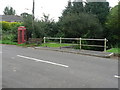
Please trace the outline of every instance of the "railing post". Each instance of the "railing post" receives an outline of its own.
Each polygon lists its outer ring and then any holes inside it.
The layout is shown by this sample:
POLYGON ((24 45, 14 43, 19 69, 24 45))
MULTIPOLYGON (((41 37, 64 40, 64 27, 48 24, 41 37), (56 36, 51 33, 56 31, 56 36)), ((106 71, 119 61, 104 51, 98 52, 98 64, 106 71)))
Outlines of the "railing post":
POLYGON ((80 51, 81 49, 81 37, 80 39, 80 51))
POLYGON ((44 43, 46 43, 46 39, 45 41, 46 37, 44 37, 44 43))
POLYGON ((60 36, 60 45, 62 42, 62 40, 60 36))
POLYGON ((104 44, 104 52, 106 52, 106 45, 107 39, 105 37, 104 44))

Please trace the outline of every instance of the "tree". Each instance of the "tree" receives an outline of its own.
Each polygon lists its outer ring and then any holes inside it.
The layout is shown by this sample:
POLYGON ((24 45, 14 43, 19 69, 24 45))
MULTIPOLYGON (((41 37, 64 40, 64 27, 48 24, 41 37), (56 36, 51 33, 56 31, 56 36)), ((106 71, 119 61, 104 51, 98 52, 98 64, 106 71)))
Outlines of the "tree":
POLYGON ((112 45, 120 44, 120 10, 119 12, 120 8, 120 1, 119 4, 112 8, 108 16, 106 23, 106 25, 108 29, 106 32, 107 35, 105 36, 107 36, 109 40, 112 45))
POLYGON ((84 8, 82 0, 81 0, 78 2, 76 2, 76 0, 72 3, 70 2, 68 2, 68 6, 67 7, 63 12, 62 16, 58 19, 61 19, 59 20, 59 24, 63 27, 61 27, 61 32, 64 32, 60 35, 64 35, 66 37, 80 37, 95 38, 101 38, 102 36, 102 30, 103 30, 100 23, 99 22, 99 21, 96 16, 91 13, 87 14, 89 13, 86 13, 84 8))
POLYGON ((32 29, 33 31, 32 24, 32 15, 27 13, 22 13, 21 15, 23 18, 23 23, 24 25, 27 29, 27 38, 32 38, 32 29))
POLYGON ((49 37, 53 37, 57 34, 58 30, 57 29, 57 25, 55 21, 54 23, 54 20, 49 18, 49 15, 46 15, 44 13, 41 21, 41 23, 45 24, 44 25, 44 29, 43 27, 44 31, 44 35, 49 37))
POLYGON ((11 7, 5 7, 4 12, 3 10, 4 14, 5 15, 15 15, 15 10, 11 7))
POLYGON ((84 8, 82 0, 76 0, 78 1, 74 0, 72 9, 73 13, 75 13, 80 14, 78 13, 84 12, 84 8))
POLYGON ((71 0, 69 0, 68 3, 67 7, 64 9, 62 15, 64 16, 71 13, 72 11, 71 12, 72 4, 71 0))
POLYGON ((27 13, 23 13, 20 15, 24 18, 28 17, 30 15, 27 13))
POLYGON ((66 8, 63 12, 62 15, 64 16, 68 14, 75 13, 80 14, 78 13, 84 12, 84 9, 82 0, 77 0, 79 1, 74 0, 72 3, 71 0, 69 0, 68 4, 66 8))
MULTIPOLYGON (((50 38, 50 36, 54 37, 57 33, 57 27, 55 22, 53 21, 55 20, 49 19, 49 15, 47 15, 43 14, 43 16, 41 20, 39 20, 35 19, 34 22, 34 38, 43 38, 45 36, 49 36, 50 38)), ((32 23, 32 15, 27 13, 22 13, 21 16, 22 16, 24 20, 24 24, 27 29, 28 35, 27 33, 28 36, 26 37, 31 38, 32 38, 32 30, 33 32, 32 23)))
POLYGON ((89 2, 89 0, 87 0, 85 7, 85 11, 88 13, 90 13, 96 15, 96 16, 99 20, 102 25, 104 25, 107 17, 109 13, 110 7, 109 8, 109 3, 107 2, 89 2))
POLYGON ((78 37, 94 38, 100 38, 102 37, 101 33, 102 35, 102 28, 100 24, 99 25, 99 21, 98 19, 93 16, 95 15, 84 13, 79 14, 71 13, 71 15, 67 15, 60 19, 62 20, 58 21, 61 22, 61 26, 63 27, 62 30, 63 34, 64 32, 65 37, 72 37, 76 38, 76 37, 80 38, 78 37))

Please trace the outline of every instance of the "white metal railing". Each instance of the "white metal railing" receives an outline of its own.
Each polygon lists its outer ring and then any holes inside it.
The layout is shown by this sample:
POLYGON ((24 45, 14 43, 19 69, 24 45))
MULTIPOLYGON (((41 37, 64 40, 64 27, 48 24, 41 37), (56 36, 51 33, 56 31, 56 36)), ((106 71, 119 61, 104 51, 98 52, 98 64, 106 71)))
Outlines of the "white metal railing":
POLYGON ((78 40, 79 42, 80 48, 81 50, 82 46, 86 46, 97 47, 103 47, 104 48, 104 52, 106 52, 107 46, 107 42, 109 41, 105 38, 106 39, 93 39, 79 38, 63 38, 61 37, 59 38, 47 37, 42 38, 44 39, 44 42, 45 44, 47 39, 52 40, 56 40, 54 39, 60 40, 60 45, 62 42, 62 40, 78 40), (90 45, 82 44, 82 40, 87 41, 104 41, 104 46, 102 45, 90 45))

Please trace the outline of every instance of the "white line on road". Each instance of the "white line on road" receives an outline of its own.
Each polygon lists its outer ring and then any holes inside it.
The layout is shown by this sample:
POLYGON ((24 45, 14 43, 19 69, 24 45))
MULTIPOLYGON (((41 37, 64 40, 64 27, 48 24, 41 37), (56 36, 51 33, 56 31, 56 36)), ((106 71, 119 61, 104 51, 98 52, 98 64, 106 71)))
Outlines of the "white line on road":
POLYGON ((69 67, 69 66, 61 64, 48 61, 41 60, 39 59, 29 57, 18 55, 17 56, 19 57, 28 59, 41 62, 47 63, 59 66, 65 67, 69 67))
POLYGON ((120 76, 116 75, 113 76, 116 78, 120 78, 120 76))

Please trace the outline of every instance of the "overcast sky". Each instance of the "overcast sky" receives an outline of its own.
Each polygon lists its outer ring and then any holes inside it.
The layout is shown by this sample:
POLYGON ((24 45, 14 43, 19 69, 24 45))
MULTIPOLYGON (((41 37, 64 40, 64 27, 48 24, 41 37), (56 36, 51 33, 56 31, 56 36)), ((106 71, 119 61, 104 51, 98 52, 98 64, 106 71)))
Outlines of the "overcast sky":
MULTIPOLYGON (((65 7, 67 4, 69 0, 35 0, 35 17, 40 19, 42 17, 43 13, 48 14, 50 14, 50 18, 52 18, 56 20, 58 20, 58 17, 61 16, 62 10, 66 8, 65 7)), ((32 11, 32 1, 34 0, 0 0, 0 15, 4 14, 3 13, 4 8, 7 6, 11 6, 16 10, 16 14, 19 15, 24 12, 30 13, 31 15, 32 11)), ((117 4, 119 0, 107 0, 110 4, 111 7, 114 7, 116 4, 117 6, 117 4)))

